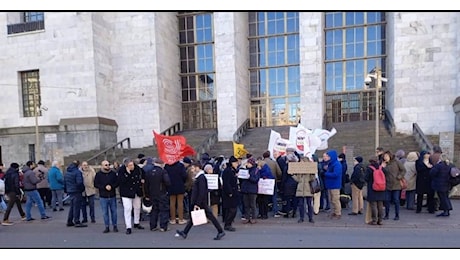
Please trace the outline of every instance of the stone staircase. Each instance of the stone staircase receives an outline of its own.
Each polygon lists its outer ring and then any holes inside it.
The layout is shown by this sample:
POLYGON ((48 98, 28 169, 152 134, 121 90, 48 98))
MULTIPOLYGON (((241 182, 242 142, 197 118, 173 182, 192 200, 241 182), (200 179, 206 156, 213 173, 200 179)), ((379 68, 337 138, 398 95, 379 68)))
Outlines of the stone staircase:
MULTIPOLYGON (((360 155, 366 160, 375 153, 375 121, 359 121, 357 122, 336 123, 331 126, 336 128, 337 132, 328 142, 328 149, 334 149, 339 152, 345 152, 347 156, 347 160, 352 166, 352 157, 360 155)), ((274 126, 274 127, 249 128, 246 133, 241 139, 239 143, 244 144, 246 150, 250 153, 257 157, 262 156, 262 153, 267 150, 271 128, 280 133, 282 137, 287 139, 289 136, 289 126, 274 126)), ((379 131, 380 141, 380 146, 395 153, 398 149, 403 149, 407 154, 411 151, 421 151, 413 136, 397 133, 392 138, 385 128, 383 122, 381 122, 379 131)), ((152 145, 141 148, 129 149, 124 149, 122 154, 120 149, 115 149, 116 155, 109 154, 107 159, 112 162, 115 160, 121 162, 125 157, 136 158, 139 153, 154 157, 159 156, 156 147, 152 145)), ((184 130, 176 133, 175 135, 182 135, 187 139, 187 143, 194 147, 198 147, 204 140, 217 131, 216 129, 201 129, 197 130, 184 130)), ((216 142, 207 152, 211 157, 222 155, 228 157, 233 155, 233 143, 229 141, 216 142)), ((73 160, 86 160, 101 151, 88 151, 64 158, 66 166, 73 160)), ((455 134, 455 156, 460 157, 459 151, 460 145, 460 134, 455 134)), ((434 145, 439 143, 439 136, 428 136, 434 145)), ((101 157, 95 162, 89 162, 93 165, 98 164, 105 158, 101 157)), ((317 155, 320 157, 324 151, 317 151, 317 155)), ((454 163, 458 162, 454 159, 454 163)))
MULTIPOLYGON (((111 162, 115 161, 122 162, 124 158, 137 158, 138 154, 142 153, 147 156, 156 157, 158 156, 158 152, 156 146, 152 145, 146 147, 138 148, 134 148, 130 149, 124 148, 123 151, 119 148, 114 149, 115 154, 111 151, 109 151, 106 159, 103 154, 96 159, 89 162, 90 165, 98 165, 102 160, 107 159, 111 162)), ((185 137, 187 141, 187 143, 193 147, 197 147, 210 135, 211 135, 217 131, 214 129, 201 129, 197 130, 185 130, 177 132, 175 135, 181 135, 185 137)), ((68 156, 64 158, 64 162, 66 166, 74 160, 84 161, 92 157, 98 153, 102 150, 92 150, 68 156)))

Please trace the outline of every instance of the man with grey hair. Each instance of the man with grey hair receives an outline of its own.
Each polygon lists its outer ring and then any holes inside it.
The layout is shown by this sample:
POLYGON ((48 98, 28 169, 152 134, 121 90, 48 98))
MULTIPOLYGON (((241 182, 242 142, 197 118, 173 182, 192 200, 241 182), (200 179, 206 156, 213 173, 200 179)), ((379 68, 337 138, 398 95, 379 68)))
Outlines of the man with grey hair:
POLYGON ((56 207, 58 203, 59 208, 59 212, 64 210, 63 205, 64 183, 64 179, 63 174, 61 170, 61 166, 59 162, 57 161, 53 161, 52 163, 52 167, 48 170, 48 174, 47 179, 49 183, 50 189, 52 194, 51 205, 53 209, 53 211, 57 211, 56 207))
POLYGON ((144 227, 140 225, 140 219, 141 199, 144 195, 143 193, 142 186, 144 182, 144 172, 133 160, 129 159, 124 159, 124 164, 119 168, 118 175, 119 189, 122 200, 124 211, 124 216, 126 228, 126 234, 128 235, 132 233, 132 217, 131 212, 134 208, 134 228, 139 229, 144 229, 144 227))

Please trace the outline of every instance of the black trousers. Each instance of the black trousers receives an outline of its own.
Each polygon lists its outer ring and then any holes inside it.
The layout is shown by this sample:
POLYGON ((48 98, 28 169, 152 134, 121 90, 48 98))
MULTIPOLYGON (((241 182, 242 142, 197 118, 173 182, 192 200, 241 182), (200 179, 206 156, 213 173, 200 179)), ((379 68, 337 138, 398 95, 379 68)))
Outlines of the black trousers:
POLYGON ((232 226, 232 224, 236 216, 237 212, 237 208, 226 208, 225 210, 224 223, 224 227, 228 227, 232 226))
POLYGON ((417 193, 417 197, 416 210, 418 212, 420 212, 422 208, 422 206, 424 194, 427 194, 427 203, 428 211, 432 213, 435 212, 435 206, 434 191, 430 191, 426 193, 417 193))
MULTIPOLYGON (((206 216, 213 224, 219 233, 223 232, 223 229, 209 207, 209 206, 206 205, 206 206, 201 209, 204 209, 206 216)), ((191 216, 188 221, 184 230, 184 234, 188 234, 193 225, 193 222, 191 216)), ((236 214, 236 210, 235 208, 235 212, 236 214)))
POLYGON ((149 226, 150 224, 150 229, 153 229, 157 227, 158 220, 159 220, 160 228, 167 229, 169 221, 169 208, 170 206, 169 199, 168 195, 162 195, 159 197, 153 198, 152 201, 153 204, 151 213, 150 214, 150 219, 149 226))

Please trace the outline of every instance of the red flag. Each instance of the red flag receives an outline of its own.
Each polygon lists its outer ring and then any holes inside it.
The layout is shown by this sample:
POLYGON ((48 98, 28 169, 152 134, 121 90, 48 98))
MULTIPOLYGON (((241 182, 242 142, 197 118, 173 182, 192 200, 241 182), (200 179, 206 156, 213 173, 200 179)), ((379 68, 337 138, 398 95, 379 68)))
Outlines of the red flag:
POLYGON ((158 134, 154 131, 153 132, 157 146, 158 153, 160 158, 167 164, 172 164, 178 161, 182 158, 189 155, 195 155, 196 153, 194 149, 190 145, 186 144, 186 138, 180 135, 174 136, 169 136, 158 134))

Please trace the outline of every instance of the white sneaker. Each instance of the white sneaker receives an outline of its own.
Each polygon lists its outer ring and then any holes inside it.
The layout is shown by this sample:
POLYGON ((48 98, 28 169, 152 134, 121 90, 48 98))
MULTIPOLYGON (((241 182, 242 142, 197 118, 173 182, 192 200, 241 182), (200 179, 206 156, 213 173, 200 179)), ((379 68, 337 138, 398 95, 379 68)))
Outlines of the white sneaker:
POLYGON ((176 224, 176 221, 175 220, 171 220, 168 222, 172 225, 176 224))
POLYGON ((178 224, 182 225, 187 223, 187 221, 185 220, 180 220, 179 219, 178 224))

